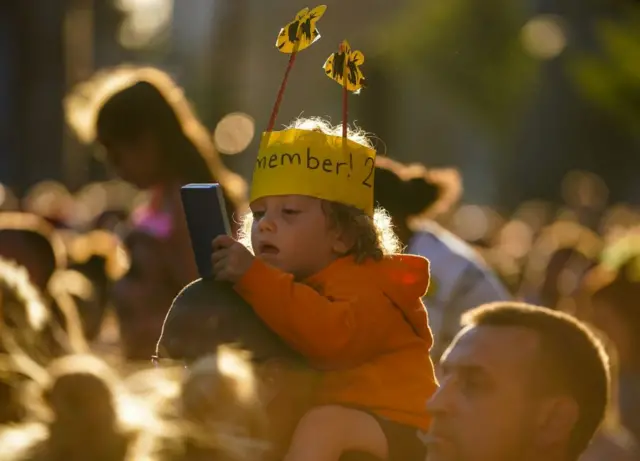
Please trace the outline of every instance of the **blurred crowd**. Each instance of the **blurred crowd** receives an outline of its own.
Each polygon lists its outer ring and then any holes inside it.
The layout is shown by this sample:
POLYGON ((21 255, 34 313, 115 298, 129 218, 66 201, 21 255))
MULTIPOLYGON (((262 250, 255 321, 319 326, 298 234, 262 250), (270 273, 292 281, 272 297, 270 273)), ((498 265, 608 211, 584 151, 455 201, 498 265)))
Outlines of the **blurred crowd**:
MULTIPOLYGON (((236 341, 233 335, 217 340, 217 347, 200 347, 198 352, 164 354, 175 360, 165 366, 158 344, 169 307, 179 302, 198 304, 198 297, 175 297, 197 277, 179 199, 180 184, 219 181, 224 187, 232 223, 245 211, 245 182, 225 167, 209 132, 199 123, 179 89, 164 76, 145 69, 143 82, 138 74, 104 97, 90 121, 75 115, 94 130, 85 140, 99 143, 120 179, 86 185, 72 192, 62 184, 45 180, 20 196, 0 185, 0 332, 3 352, 0 369, 0 459, 84 460, 165 459, 267 459, 269 431, 255 372, 257 345, 250 356, 223 343, 236 341)), ((436 362, 458 332, 463 313, 491 301, 520 300, 564 312, 591 325, 608 347, 613 385, 606 419, 582 459, 592 461, 640 459, 636 443, 640 436, 640 310, 634 296, 640 293, 640 208, 608 202, 606 183, 592 173, 572 171, 562 183, 564 203, 527 202, 509 211, 459 201, 464 180, 454 169, 432 169, 427 165, 403 165, 382 159, 376 174, 376 200, 389 211, 406 251, 430 258, 432 278, 425 300, 436 342, 431 356, 436 362)), ((166 350, 187 346, 166 340, 166 350)), ((196 339, 198 325, 184 333, 196 339)))

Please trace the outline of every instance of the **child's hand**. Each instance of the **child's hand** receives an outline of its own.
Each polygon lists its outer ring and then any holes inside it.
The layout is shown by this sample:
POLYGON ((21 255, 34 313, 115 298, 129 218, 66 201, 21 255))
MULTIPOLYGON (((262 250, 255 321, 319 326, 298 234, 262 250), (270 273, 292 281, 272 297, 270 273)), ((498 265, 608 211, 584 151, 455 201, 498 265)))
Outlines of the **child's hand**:
POLYGON ((234 283, 239 281, 253 263, 254 257, 246 247, 231 237, 226 235, 222 235, 215 238, 212 243, 213 247, 213 252, 211 258, 213 269, 213 274, 216 280, 233 282, 234 283))

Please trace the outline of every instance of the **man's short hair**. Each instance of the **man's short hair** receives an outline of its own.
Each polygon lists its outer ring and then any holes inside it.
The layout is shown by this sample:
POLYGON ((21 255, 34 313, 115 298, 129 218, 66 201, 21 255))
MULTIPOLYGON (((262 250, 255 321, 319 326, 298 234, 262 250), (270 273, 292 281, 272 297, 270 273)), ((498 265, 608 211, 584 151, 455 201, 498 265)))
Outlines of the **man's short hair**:
POLYGON ((255 362, 274 358, 287 359, 303 362, 303 358, 286 344, 282 339, 265 324, 248 303, 241 298, 229 283, 203 279, 198 279, 185 287, 175 298, 166 316, 156 350, 156 355, 159 359, 163 358, 190 362, 216 351, 217 346, 228 344, 234 345, 251 353, 255 362))
POLYGON ((519 327, 535 331, 539 338, 541 354, 540 382, 557 390, 568 393, 575 401, 579 409, 578 419, 572 431, 569 443, 570 454, 577 458, 584 450, 604 418, 609 396, 610 380, 607 354, 600 340, 585 324, 566 314, 548 308, 513 302, 498 302, 481 306, 464 314, 461 321, 464 326, 490 326, 519 327))

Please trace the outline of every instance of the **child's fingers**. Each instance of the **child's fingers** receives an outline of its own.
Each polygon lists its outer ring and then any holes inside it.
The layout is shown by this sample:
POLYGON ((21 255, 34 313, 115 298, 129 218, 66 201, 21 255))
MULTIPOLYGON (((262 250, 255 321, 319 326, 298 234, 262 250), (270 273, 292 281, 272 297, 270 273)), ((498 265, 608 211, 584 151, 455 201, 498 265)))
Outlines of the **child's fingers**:
POLYGON ((227 271, 227 262, 225 258, 214 263, 213 264, 212 271, 214 275, 216 280, 222 280, 224 275, 227 271))
POLYGON ((236 242, 233 238, 227 235, 220 235, 213 240, 212 245, 212 246, 214 250, 215 251, 233 246, 236 242))
POLYGON ((229 255, 230 250, 228 249, 218 249, 213 252, 211 256, 211 260, 214 265, 218 262, 227 259, 229 255))

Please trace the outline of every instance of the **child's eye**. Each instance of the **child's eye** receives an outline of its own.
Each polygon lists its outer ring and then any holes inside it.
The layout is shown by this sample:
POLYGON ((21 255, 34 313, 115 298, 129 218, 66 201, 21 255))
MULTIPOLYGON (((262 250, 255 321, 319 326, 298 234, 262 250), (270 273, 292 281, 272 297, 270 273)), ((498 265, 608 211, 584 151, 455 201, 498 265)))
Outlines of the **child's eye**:
POLYGON ((300 210, 288 209, 283 209, 283 213, 286 215, 296 215, 300 214, 300 210))
POLYGON ((264 211, 253 211, 252 214, 253 219, 256 220, 260 220, 264 215, 264 211))

